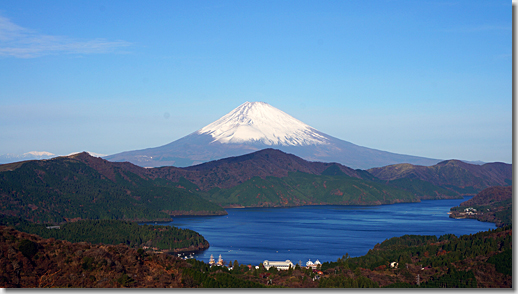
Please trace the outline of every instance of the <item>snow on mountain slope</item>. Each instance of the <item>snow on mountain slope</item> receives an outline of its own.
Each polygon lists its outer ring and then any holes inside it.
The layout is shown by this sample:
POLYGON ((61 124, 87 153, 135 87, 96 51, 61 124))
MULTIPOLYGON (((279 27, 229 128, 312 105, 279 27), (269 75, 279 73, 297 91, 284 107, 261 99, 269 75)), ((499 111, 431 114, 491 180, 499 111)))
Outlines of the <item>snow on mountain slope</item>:
POLYGON ((49 159, 53 157, 54 157, 58 156, 54 154, 46 151, 31 151, 21 154, 11 154, 11 153, 0 155, 0 164, 2 164, 20 161, 27 160, 32 160, 49 159))
POLYGON ((24 153, 23 156, 30 156, 39 157, 43 157, 47 156, 48 157, 52 156, 56 156, 55 154, 45 151, 29 151, 31 152, 24 153))
POLYGON ((264 102, 246 102, 223 117, 199 130, 197 134, 206 134, 210 135, 214 138, 213 142, 228 143, 244 143, 249 142, 262 143, 269 146, 275 145, 290 146, 299 146, 328 144, 328 139, 320 134, 317 133, 316 130, 282 111, 264 102))
POLYGON ((355 169, 364 169, 398 163, 408 163, 422 165, 434 165, 441 160, 388 152, 360 146, 331 136, 321 132, 309 126, 278 109, 263 102, 246 102, 212 123, 184 137, 162 146, 144 149, 123 152, 105 157, 108 161, 128 161, 144 167, 155 167, 171 165, 183 167, 224 158, 243 155, 266 148, 274 148, 300 157, 308 161, 337 162, 355 169))

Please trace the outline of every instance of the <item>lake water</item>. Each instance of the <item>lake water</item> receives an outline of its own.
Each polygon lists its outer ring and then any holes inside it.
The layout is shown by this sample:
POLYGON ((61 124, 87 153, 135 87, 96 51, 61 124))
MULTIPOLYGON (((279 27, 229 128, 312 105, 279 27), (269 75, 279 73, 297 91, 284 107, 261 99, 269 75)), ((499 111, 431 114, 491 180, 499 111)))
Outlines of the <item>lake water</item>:
POLYGON ((352 257, 364 255, 378 243, 390 238, 407 234, 430 235, 440 236, 449 233, 457 235, 470 234, 496 228, 495 224, 466 219, 453 219, 447 214, 451 208, 472 197, 465 197, 464 199, 446 200, 425 200, 419 203, 409 203, 375 206, 308 206, 288 208, 259 208, 227 209, 228 216, 192 217, 175 217, 172 222, 159 224, 191 229, 203 235, 210 244, 210 248, 195 255, 197 259, 208 263, 211 253, 216 261, 220 253, 226 263, 236 260, 241 264, 258 265, 265 260, 278 261, 290 260, 294 263, 319 260, 320 262, 335 261, 347 253, 352 257))

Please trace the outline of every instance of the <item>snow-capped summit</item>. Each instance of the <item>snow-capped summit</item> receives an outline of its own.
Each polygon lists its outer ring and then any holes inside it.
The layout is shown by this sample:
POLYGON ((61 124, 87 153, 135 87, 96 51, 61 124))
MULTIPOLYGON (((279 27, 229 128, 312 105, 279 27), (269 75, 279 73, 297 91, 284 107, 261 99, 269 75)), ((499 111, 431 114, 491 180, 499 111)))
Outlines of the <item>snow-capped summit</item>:
POLYGON ((58 156, 54 154, 46 151, 31 151, 21 154, 13 154, 11 153, 0 155, 0 164, 2 164, 20 161, 29 160, 34 160, 49 159, 53 157, 54 157, 58 156))
POLYGON ((441 160, 392 153, 360 146, 328 135, 313 128, 278 109, 264 102, 246 102, 214 122, 184 137, 165 145, 157 147, 124 152, 108 156, 103 158, 112 161, 128 161, 144 167, 155 167, 171 165, 179 167, 183 167, 228 157, 243 155, 267 148, 279 149, 284 152, 293 154, 309 161, 337 162, 352 168, 358 168, 365 169, 399 163, 407 163, 423 165, 432 165, 437 163, 441 160))
POLYGON ((45 151, 29 151, 31 152, 24 153, 23 156, 30 157, 30 156, 37 157, 47 157, 56 156, 55 154, 45 151))
POLYGON ((275 145, 290 146, 298 146, 328 144, 328 139, 317 132, 316 130, 282 111, 264 102, 245 102, 224 116, 196 132, 199 134, 208 134, 214 139, 213 142, 226 143, 244 143, 249 142, 262 143, 269 146, 275 145))

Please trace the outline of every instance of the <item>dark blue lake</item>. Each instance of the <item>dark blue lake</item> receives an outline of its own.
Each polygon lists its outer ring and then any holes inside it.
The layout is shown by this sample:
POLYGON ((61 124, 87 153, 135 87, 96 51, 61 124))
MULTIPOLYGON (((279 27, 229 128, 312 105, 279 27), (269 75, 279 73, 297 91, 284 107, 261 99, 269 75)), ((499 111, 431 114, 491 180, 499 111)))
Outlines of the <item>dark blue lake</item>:
POLYGON ((241 264, 257 265, 265 260, 283 261, 289 259, 294 263, 318 260, 322 262, 335 261, 347 253, 352 257, 366 254, 374 245, 392 237, 408 234, 429 235, 438 236, 449 233, 457 235, 469 234, 496 228, 495 224, 466 219, 453 219, 447 214, 451 208, 472 197, 465 197, 465 199, 445 200, 425 200, 419 203, 409 203, 375 206, 308 206, 288 208, 259 208, 227 209, 228 216, 198 217, 175 217, 172 222, 160 224, 192 229, 203 235, 210 244, 210 248, 195 255, 196 259, 208 262, 211 254, 217 259, 220 254, 226 263, 236 260, 241 264))

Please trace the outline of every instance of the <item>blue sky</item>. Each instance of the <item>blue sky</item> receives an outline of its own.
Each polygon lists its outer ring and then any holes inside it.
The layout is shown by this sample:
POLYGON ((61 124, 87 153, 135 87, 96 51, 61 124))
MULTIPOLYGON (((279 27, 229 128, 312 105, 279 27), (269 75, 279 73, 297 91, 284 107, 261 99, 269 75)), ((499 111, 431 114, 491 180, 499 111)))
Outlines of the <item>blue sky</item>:
POLYGON ((0 6, 0 154, 46 151, 61 155, 84 150, 102 154, 108 154, 163 145, 189 134, 214 121, 246 101, 264 101, 327 134, 362 146, 399 153, 435 158, 512 162, 512 14, 510 1, 128 1, 43 1, 3 0, 0 6))

